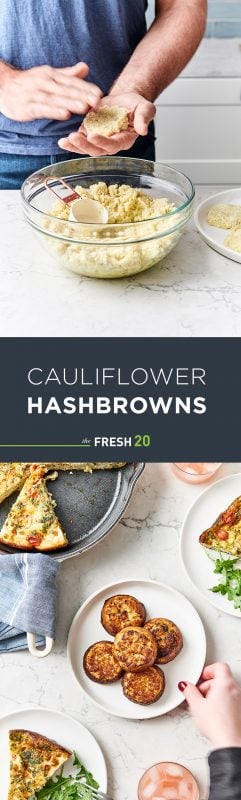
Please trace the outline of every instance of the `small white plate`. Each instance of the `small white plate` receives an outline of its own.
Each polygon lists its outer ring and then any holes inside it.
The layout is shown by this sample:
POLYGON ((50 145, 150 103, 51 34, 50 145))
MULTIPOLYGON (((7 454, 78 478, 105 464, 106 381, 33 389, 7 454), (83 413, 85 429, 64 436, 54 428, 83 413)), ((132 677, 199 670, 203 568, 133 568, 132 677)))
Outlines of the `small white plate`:
MULTIPOLYGON (((41 734, 57 742, 68 749, 76 752, 84 766, 92 773, 99 784, 102 791, 106 793, 107 787, 107 770, 102 752, 94 737, 81 723, 64 714, 40 708, 30 708, 14 712, 0 718, 0 753, 1 775, 1 800, 7 800, 8 796, 9 776, 9 755, 8 736, 9 730, 18 728, 30 730, 41 734)), ((64 774, 68 774, 75 773, 75 769, 71 769, 72 764, 71 760, 65 764, 64 774)))
POLYGON ((209 225, 207 221, 207 216, 209 209, 213 206, 221 203, 226 204, 241 204, 241 188, 238 187, 215 194, 199 204, 194 215, 194 220, 198 230, 205 241, 209 246, 224 256, 241 264, 241 254, 224 245, 224 241, 229 232, 229 230, 217 228, 209 225))
POLYGON ((218 583, 218 575, 214 574, 214 560, 219 556, 218 552, 209 551, 213 560, 207 556, 207 551, 199 542, 199 537, 201 533, 213 524, 221 512, 225 510, 234 499, 241 494, 241 474, 235 474, 221 479, 206 489, 194 502, 189 509, 184 520, 181 532, 180 545, 180 555, 185 570, 192 583, 213 606, 225 613, 241 618, 241 611, 234 608, 232 602, 222 595, 210 592, 210 588, 218 583))
POLYGON ((191 603, 181 594, 170 587, 155 581, 147 580, 129 579, 106 586, 91 596, 78 611, 71 626, 68 641, 68 657, 75 677, 83 692, 99 707, 106 712, 116 716, 131 719, 147 719, 157 717, 170 711, 183 702, 183 698, 178 688, 178 682, 186 679, 195 683, 199 678, 205 661, 206 647, 205 632, 200 618, 191 603), (101 625, 101 610, 106 598, 116 594, 132 594, 145 605, 148 618, 161 616, 173 620, 181 630, 184 641, 183 647, 176 659, 162 667, 166 680, 166 687, 161 699, 152 705, 143 706, 130 702, 123 694, 121 682, 105 685, 92 682, 87 676, 83 667, 83 657, 86 650, 92 643, 101 640, 113 640, 101 625))

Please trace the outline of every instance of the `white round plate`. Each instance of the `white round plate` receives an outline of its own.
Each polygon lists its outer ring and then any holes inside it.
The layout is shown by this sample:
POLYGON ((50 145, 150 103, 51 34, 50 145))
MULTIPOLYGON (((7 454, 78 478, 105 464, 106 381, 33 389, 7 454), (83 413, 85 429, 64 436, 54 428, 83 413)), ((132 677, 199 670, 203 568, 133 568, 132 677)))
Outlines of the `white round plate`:
POLYGON ((220 513, 225 510, 234 499, 241 494, 241 474, 235 474, 221 479, 206 489, 194 502, 187 513, 182 526, 180 541, 180 551, 182 563, 189 578, 194 585, 211 604, 223 612, 241 618, 241 613, 238 609, 234 609, 233 604, 220 594, 212 593, 209 589, 218 583, 218 576, 213 573, 215 556, 218 559, 218 551, 214 556, 214 551, 209 551, 212 559, 207 556, 207 551, 199 542, 199 535, 215 522, 220 513))
POLYGON ((209 209, 213 206, 221 203, 228 204, 241 204, 241 187, 217 193, 199 204, 194 215, 194 220, 198 230, 208 245, 224 256, 241 264, 241 254, 224 245, 224 241, 229 232, 230 231, 210 226, 207 221, 207 216, 209 209))
POLYGON ((178 681, 186 679, 196 683, 201 673, 205 661, 206 645, 204 629, 200 618, 191 603, 181 594, 170 587, 155 581, 147 580, 129 579, 106 586, 91 596, 83 605, 77 613, 71 626, 68 641, 68 656, 74 675, 84 693, 99 707, 106 712, 116 716, 131 719, 149 719, 165 714, 173 709, 184 701, 178 687, 178 681), (161 616, 173 620, 180 629, 183 635, 184 643, 182 650, 174 661, 162 666, 166 680, 166 686, 162 698, 154 704, 147 706, 143 706, 130 702, 123 694, 121 682, 106 685, 102 685, 91 681, 87 676, 83 668, 83 657, 86 650, 92 643, 101 640, 113 640, 101 625, 101 610, 106 598, 116 594, 132 594, 145 605, 148 618, 161 616))
MULTIPOLYGON (((1 800, 7 800, 8 796, 9 776, 9 757, 8 736, 9 730, 18 728, 30 730, 41 734, 56 741, 61 745, 76 752, 84 766, 92 773, 98 782, 102 791, 106 793, 107 787, 107 770, 102 752, 94 737, 84 726, 77 721, 63 714, 45 709, 39 708, 31 708, 13 712, 0 718, 0 753, 1 775, 1 800)), ((75 769, 71 770, 71 760, 65 764, 64 774, 68 774, 75 773, 75 769)))

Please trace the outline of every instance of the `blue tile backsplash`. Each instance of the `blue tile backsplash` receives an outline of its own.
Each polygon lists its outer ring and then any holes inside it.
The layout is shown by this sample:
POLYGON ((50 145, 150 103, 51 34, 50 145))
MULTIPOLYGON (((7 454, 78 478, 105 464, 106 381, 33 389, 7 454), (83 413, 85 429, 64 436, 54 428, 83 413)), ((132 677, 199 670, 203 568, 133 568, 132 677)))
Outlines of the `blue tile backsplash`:
POLYGON ((241 37, 241 4, 240 0, 209 0, 209 9, 206 36, 220 38, 224 38, 241 37))
MULTIPOLYGON (((241 0, 209 0, 208 5, 209 9, 208 14, 208 19, 206 31, 206 37, 227 38, 231 38, 236 37, 241 38, 241 0)), ((155 0, 149 0, 147 15, 148 26, 154 18, 154 12, 155 0)))

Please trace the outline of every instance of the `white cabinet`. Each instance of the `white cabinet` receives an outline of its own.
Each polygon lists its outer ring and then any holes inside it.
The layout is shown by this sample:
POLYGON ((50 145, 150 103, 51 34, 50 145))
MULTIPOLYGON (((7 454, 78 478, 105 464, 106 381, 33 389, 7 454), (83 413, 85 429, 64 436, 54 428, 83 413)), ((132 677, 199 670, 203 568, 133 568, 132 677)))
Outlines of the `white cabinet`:
POLYGON ((157 102, 156 128, 157 142, 157 159, 166 162, 187 173, 195 183, 228 183, 241 184, 241 77, 207 77, 203 78, 193 77, 180 77, 160 96, 157 102))

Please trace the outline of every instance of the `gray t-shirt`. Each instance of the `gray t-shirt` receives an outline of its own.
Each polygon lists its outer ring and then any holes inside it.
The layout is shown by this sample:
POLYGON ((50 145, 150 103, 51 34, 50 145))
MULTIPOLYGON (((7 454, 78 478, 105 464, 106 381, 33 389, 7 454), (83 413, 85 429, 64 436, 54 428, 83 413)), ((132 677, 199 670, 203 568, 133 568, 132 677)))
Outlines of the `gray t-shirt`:
MULTIPOLYGON (((0 58, 16 67, 25 69, 46 64, 55 67, 71 66, 80 61, 86 62, 90 68, 89 80, 97 84, 105 95, 128 61, 137 45, 146 33, 145 13, 147 4, 146 0, 1 0, 0 21, 0 58)), ((66 121, 51 121, 43 119, 27 122, 12 121, 0 113, 0 152, 23 154, 55 154, 61 152, 57 143, 59 138, 78 128, 82 118, 77 115, 66 121)))

